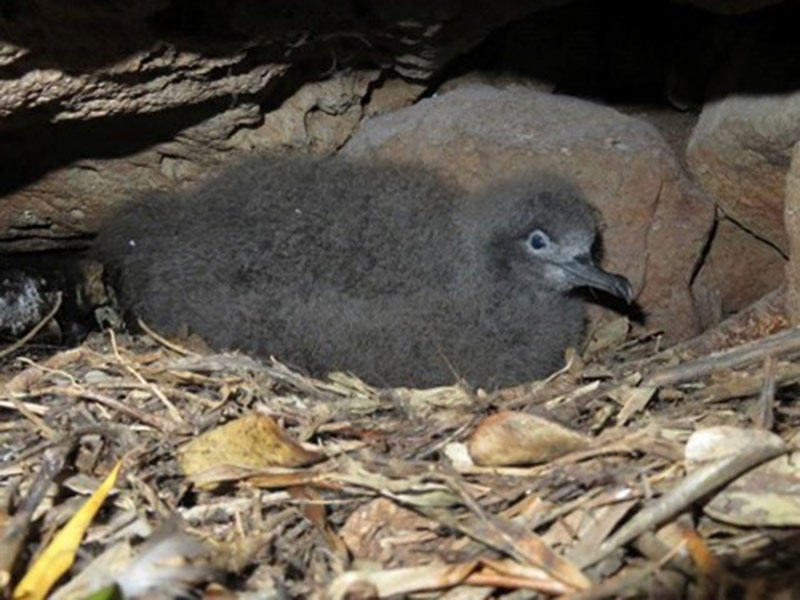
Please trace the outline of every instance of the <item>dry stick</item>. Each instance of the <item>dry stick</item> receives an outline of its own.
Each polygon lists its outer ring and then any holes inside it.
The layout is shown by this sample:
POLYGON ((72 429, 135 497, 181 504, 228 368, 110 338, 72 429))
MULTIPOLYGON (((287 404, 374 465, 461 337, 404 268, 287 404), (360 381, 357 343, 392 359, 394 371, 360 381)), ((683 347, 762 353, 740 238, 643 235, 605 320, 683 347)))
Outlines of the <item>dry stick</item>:
POLYGON ((175 343, 168 340, 154 331, 140 318, 137 319, 137 323, 147 335, 153 338, 157 342, 163 346, 175 352, 184 356, 198 356, 198 353, 189 350, 175 343))
POLYGON ((247 371, 265 375, 279 382, 293 387, 297 390, 326 401, 335 402, 341 399, 340 395, 327 392, 318 388, 307 378, 300 374, 293 371, 272 357, 269 366, 246 355, 235 353, 227 354, 194 355, 172 361, 167 366, 168 370, 197 371, 215 371, 232 370, 236 372, 247 371))
POLYGON ((45 360, 45 364, 40 364, 26 357, 21 357, 16 360, 35 369, 39 369, 47 374, 56 375, 68 380, 73 385, 78 385, 76 378, 68 372, 61 369, 48 367, 45 360))
POLYGON ((57 433, 38 416, 35 411, 30 411, 25 403, 15 398, 10 397, 9 400, 15 410, 16 410, 35 426, 41 435, 43 437, 49 440, 53 440, 58 437, 57 433))
MULTIPOLYGON (((706 402, 719 402, 733 398, 741 398, 758 394, 763 391, 768 379, 763 370, 749 375, 741 379, 737 378, 721 383, 709 385, 703 389, 701 394, 706 402)), ((775 365, 774 384, 776 389, 784 387, 800 380, 800 365, 793 363, 775 365)))
POLYGON ((776 376, 776 367, 774 358, 770 355, 765 359, 763 372, 763 383, 760 395, 758 401, 751 406, 748 412, 748 415, 756 426, 768 430, 772 430, 775 423, 774 409, 775 401, 775 395, 777 387, 776 376))
POLYGON ((341 400, 340 396, 319 389, 301 375, 294 372, 284 365, 272 358, 272 365, 263 367, 263 372, 277 381, 291 386, 299 391, 328 402, 335 402, 341 400))
POLYGON ((700 468, 686 476, 678 485, 656 501, 642 509, 624 526, 602 544, 593 555, 588 556, 579 566, 584 568, 595 564, 619 548, 648 530, 656 528, 685 509, 691 503, 721 487, 751 468, 786 452, 786 445, 781 441, 762 443, 740 453, 720 459, 700 468))
POLYGON ((685 548, 685 543, 681 542, 667 552, 657 563, 634 569, 617 577, 602 582, 585 591, 579 592, 569 596, 569 600, 601 600, 608 598, 630 597, 632 593, 638 590, 646 591, 650 587, 648 583, 670 562, 674 560, 685 548))
POLYGON ((751 340, 763 339, 770 335, 784 330, 790 326, 785 315, 784 300, 785 290, 783 287, 772 292, 698 336, 670 347, 649 357, 625 363, 614 371, 623 372, 641 371, 651 365, 662 363, 675 357, 682 357, 687 360, 731 348, 751 340))
POLYGON ((791 328, 760 340, 743 344, 737 347, 657 372, 648 377, 641 385, 646 386, 658 387, 677 383, 704 376, 717 369, 732 368, 764 357, 770 354, 776 355, 788 352, 800 350, 800 328, 791 328))
POLYGON ((0 588, 6 587, 11 578, 11 572, 28 533, 33 515, 57 474, 61 471, 64 465, 72 444, 65 444, 46 450, 43 456, 41 467, 20 506, 6 526, 3 535, 0 539, 0 588))
POLYGON ((47 414, 50 409, 46 406, 39 404, 27 402, 22 402, 14 398, 8 397, 8 400, 0 399, 0 408, 7 409, 17 410, 22 413, 27 417, 27 415, 22 409, 31 415, 40 416, 47 414))
POLYGON ((522 565, 529 565, 539 568, 554 580, 568 585, 574 589, 587 586, 588 582, 577 568, 566 559, 556 556, 539 538, 528 530, 507 521, 500 525, 491 519, 487 520, 478 515, 466 520, 458 519, 449 511, 435 507, 416 505, 412 508, 420 514, 468 537, 476 543, 507 555, 522 565), (526 537, 526 545, 531 546, 534 542, 538 547, 534 551, 544 560, 538 561, 529 548, 521 548, 510 532, 511 529, 517 530, 517 535, 526 537))
POLYGON ((26 334, 21 338, 0 352, 0 359, 12 353, 23 346, 35 336, 55 315, 61 306, 62 300, 62 293, 59 291, 56 296, 56 300, 49 313, 26 334))
POLYGON ((531 520, 525 522, 524 526, 530 530, 534 531, 545 525, 549 524, 583 506, 599 495, 604 491, 600 488, 595 488, 583 494, 583 495, 531 520))
POLYGON ((93 401, 125 414, 143 423, 161 431, 170 431, 173 426, 171 422, 157 416, 149 414, 127 405, 115 399, 108 396, 80 388, 52 386, 52 387, 37 389, 26 393, 14 394, 14 398, 20 398, 49 395, 61 395, 93 401))
POLYGON ((143 385, 147 386, 150 392, 159 399, 167 410, 171 417, 177 424, 182 425, 186 424, 178 410, 173 403, 169 401, 160 389, 154 384, 148 381, 135 369, 123 359, 119 352, 119 350, 116 340, 113 330, 108 330, 111 340, 113 353, 118 362, 143 385))
POLYGON ((543 542, 539 536, 527 528, 506 518, 488 515, 457 478, 445 473, 441 479, 452 491, 458 495, 464 504, 474 515, 473 525, 462 524, 465 528, 469 527, 472 533, 468 533, 466 529, 459 530, 486 545, 496 548, 501 548, 518 562, 539 567, 551 577, 574 588, 583 588, 588 587, 589 582, 571 560, 557 555, 543 542), (525 540, 523 544, 518 543, 521 539, 525 540), (495 545, 489 540, 495 540, 495 545), (472 534, 478 534, 477 538, 472 534))

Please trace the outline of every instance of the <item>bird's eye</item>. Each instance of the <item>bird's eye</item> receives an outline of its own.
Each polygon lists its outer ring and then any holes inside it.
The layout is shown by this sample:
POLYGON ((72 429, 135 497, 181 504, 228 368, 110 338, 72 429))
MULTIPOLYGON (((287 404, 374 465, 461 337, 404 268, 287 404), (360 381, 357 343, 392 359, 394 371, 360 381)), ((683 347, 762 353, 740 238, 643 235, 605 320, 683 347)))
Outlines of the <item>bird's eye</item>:
POLYGON ((543 232, 539 230, 534 230, 528 237, 528 243, 530 247, 534 250, 542 250, 548 245, 549 241, 548 236, 543 232))

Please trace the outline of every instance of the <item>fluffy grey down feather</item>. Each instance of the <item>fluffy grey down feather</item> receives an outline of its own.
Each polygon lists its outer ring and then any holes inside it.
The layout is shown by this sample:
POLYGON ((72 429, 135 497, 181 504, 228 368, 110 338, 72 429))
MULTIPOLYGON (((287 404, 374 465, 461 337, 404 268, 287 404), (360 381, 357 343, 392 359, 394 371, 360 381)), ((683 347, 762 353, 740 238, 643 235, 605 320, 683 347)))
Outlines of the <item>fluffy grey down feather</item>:
POLYGON ((377 385, 428 386, 453 383, 457 375, 486 389, 518 383, 548 374, 562 365, 564 349, 580 341, 584 325, 584 303, 547 278, 546 264, 533 257, 526 244, 531 230, 543 230, 554 244, 579 244, 588 254, 595 237, 594 213, 572 186, 557 177, 537 174, 474 194, 455 190, 421 169, 330 159, 257 157, 227 169, 219 177, 188 191, 153 195, 128 205, 108 221, 97 239, 97 252, 113 277, 124 308, 164 334, 175 334, 184 325, 218 349, 237 349, 263 356, 271 355, 317 375, 334 370, 348 370, 377 385))

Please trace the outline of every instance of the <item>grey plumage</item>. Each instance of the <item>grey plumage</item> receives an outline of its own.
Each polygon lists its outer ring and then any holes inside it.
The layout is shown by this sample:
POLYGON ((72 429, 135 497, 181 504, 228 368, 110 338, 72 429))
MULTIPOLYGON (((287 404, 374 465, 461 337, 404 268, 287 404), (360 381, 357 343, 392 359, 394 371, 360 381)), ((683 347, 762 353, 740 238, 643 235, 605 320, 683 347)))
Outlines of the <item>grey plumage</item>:
POLYGON ((97 241, 98 254, 113 276, 124 307, 159 330, 172 335, 185 325, 219 349, 235 348, 261 355, 271 355, 316 374, 347 369, 375 384, 426 386, 453 383, 456 372, 470 383, 488 388, 522 382, 552 372, 562 363, 565 347, 579 343, 583 329, 584 306, 569 290, 588 283, 631 300, 628 280, 593 268, 589 256, 596 230, 593 212, 573 187, 555 176, 536 175, 471 195, 449 187, 427 172, 413 168, 330 159, 257 157, 228 169, 217 178, 193 190, 152 196, 128 206, 108 221, 97 241))

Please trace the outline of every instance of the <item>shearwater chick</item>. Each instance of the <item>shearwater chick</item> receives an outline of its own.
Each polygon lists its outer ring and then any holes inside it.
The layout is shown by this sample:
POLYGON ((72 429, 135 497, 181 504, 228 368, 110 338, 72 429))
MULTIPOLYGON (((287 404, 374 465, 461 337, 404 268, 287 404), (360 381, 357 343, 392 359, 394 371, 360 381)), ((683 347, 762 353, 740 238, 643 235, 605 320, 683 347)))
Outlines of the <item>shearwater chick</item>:
POLYGON ((97 249, 113 278, 124 309, 167 335, 187 327, 218 349, 237 349, 264 356, 272 355, 316 375, 345 369, 376 385, 427 386, 450 384, 460 375, 473 385, 489 388, 525 382, 550 373, 562 364, 565 347, 579 343, 584 327, 584 304, 570 290, 589 285, 631 301, 632 289, 625 277, 604 272, 592 264, 591 252, 597 230, 593 211, 573 186, 555 176, 536 174, 473 195, 451 188, 421 169, 334 159, 258 157, 229 168, 216 178, 189 191, 155 195, 128 205, 108 221, 98 237, 97 249))

